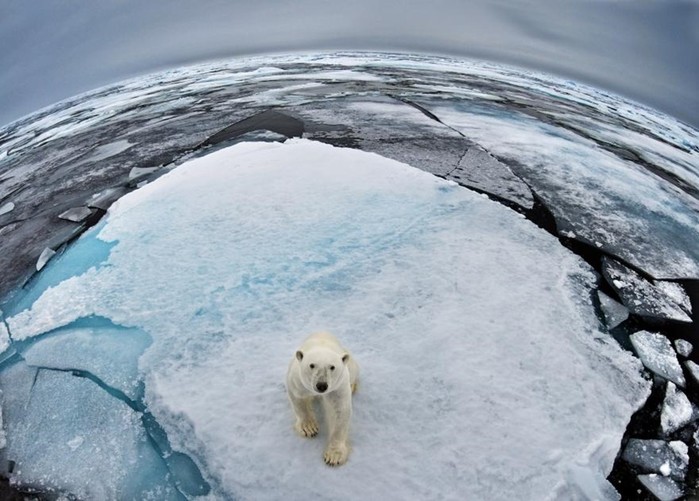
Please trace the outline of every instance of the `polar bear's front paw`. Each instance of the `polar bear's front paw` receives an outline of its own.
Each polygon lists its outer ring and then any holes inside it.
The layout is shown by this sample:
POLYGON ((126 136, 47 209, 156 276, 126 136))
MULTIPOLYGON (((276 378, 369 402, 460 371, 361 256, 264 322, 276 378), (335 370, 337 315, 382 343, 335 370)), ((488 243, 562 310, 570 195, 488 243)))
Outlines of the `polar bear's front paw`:
POLYGON ((323 457, 326 464, 330 466, 340 466, 346 462, 349 454, 349 446, 345 443, 338 443, 329 445, 328 446, 325 451, 323 457))
POLYGON ((295 426, 296 431, 301 435, 308 438, 316 436, 319 430, 318 422, 314 419, 304 421, 298 420, 295 426))

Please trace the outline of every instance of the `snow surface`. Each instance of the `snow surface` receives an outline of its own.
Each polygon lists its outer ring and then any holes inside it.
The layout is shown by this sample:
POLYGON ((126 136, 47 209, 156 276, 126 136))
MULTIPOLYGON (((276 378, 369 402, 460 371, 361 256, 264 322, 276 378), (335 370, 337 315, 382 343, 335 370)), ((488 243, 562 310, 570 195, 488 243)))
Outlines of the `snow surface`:
MULTIPOLYGON (((629 418, 647 397, 650 385, 640 374, 640 363, 599 330, 591 295, 596 279, 591 269, 548 234, 505 207, 424 172, 372 154, 301 140, 283 143, 242 143, 191 161, 118 201, 110 210, 106 223, 82 236, 82 249, 97 248, 93 265, 43 290, 31 307, 7 319, 15 338, 34 343, 29 353, 59 335, 46 335, 58 328, 71 329, 86 318, 101 317, 124 328, 143 330, 153 341, 137 362, 145 383, 145 402, 168 434, 173 448, 193 456, 218 495, 244 499, 312 498, 317 499, 551 499, 597 492, 614 497, 607 480, 629 418), (324 436, 306 441, 292 433, 292 414, 282 385, 287 364, 298 344, 310 331, 330 329, 353 351, 361 367, 361 385, 354 401, 349 462, 340 469, 328 469, 321 460, 324 436)), ((61 478, 59 455, 50 448, 51 469, 31 448, 24 456, 24 478, 61 478)), ((61 422, 61 428, 41 432, 41 443, 83 449, 75 440, 83 423, 61 422)), ((85 388, 52 373, 66 402, 84 399, 85 388)), ((66 467, 88 477, 90 457, 81 456, 66 467)), ((135 447, 121 424, 114 430, 127 436, 112 447, 135 447)), ((42 398, 60 407, 55 394, 35 396, 31 405, 42 406, 42 398)), ((94 364, 87 356, 99 348, 86 342, 87 357, 70 364, 94 364)), ((19 440, 28 445, 33 438, 19 432, 19 440)))
POLYGON ((684 387, 686 383, 682 370, 676 355, 668 338, 658 333, 653 333, 646 331, 639 331, 630 336, 631 343, 638 354, 644 366, 653 372, 669 381, 671 381, 680 386, 684 387))

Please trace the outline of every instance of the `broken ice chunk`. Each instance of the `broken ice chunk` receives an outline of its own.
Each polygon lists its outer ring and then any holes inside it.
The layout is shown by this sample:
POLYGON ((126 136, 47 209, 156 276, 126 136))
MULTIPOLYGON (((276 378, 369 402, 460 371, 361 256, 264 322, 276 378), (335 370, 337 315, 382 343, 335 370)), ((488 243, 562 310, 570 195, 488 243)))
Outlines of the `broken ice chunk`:
POLYGON ((140 414, 90 380, 64 372, 41 369, 34 373, 36 377, 26 378, 28 368, 21 362, 0 372, 0 385, 4 394, 17 403, 21 401, 26 405, 11 405, 5 421, 5 428, 10 439, 2 453, 2 459, 16 461, 16 467, 10 475, 11 482, 25 487, 69 493, 79 499, 150 499, 175 500, 181 498, 171 480, 163 459, 157 454, 144 430, 140 414))
POLYGON ((632 465, 639 467, 643 472, 650 473, 662 473, 663 465, 668 465, 664 468, 669 472, 666 476, 679 480, 684 480, 687 473, 689 460, 687 445, 680 441, 667 442, 662 440, 649 440, 632 438, 628 442, 621 456, 623 460, 632 465))
POLYGON ((615 260, 607 257, 603 257, 602 265, 602 271, 606 279, 618 294, 624 304, 632 312, 641 316, 653 318, 672 320, 680 322, 693 322, 690 316, 691 308, 688 296, 679 284, 659 281, 653 282, 647 280, 639 274, 615 260))
POLYGON ((106 211, 111 205, 115 201, 120 198, 128 192, 128 189, 121 187, 116 187, 114 188, 109 188, 92 196, 87 203, 88 207, 101 209, 106 211))
POLYGON ((141 167, 135 167, 130 170, 129 176, 129 180, 131 180, 145 176, 146 176, 158 170, 158 167, 149 167, 145 168, 141 167))
POLYGON ((75 207, 62 212, 58 217, 62 219, 74 222, 80 222, 84 220, 91 215, 93 211, 87 207, 75 207))
POLYGON ((678 339, 674 342, 676 350, 681 356, 685 357, 689 357, 693 349, 693 345, 689 342, 682 339, 678 339))
POLYGON ((668 477, 661 476, 656 474, 649 474, 647 475, 638 475, 637 478, 643 484, 646 489, 660 501, 673 501, 680 498, 684 495, 684 491, 680 485, 675 481, 668 477))
POLYGON ((43 250, 38 259, 36 263, 36 270, 39 271, 44 268, 44 267, 48 262, 56 253, 56 251, 48 247, 43 250))
POLYGON ((644 366, 656 374, 668 380, 673 382, 679 386, 684 387, 686 383, 681 367, 678 361, 669 339, 658 333, 653 333, 646 331, 640 331, 630 336, 630 340, 644 366))
POLYGON ((598 290, 598 295, 603 315, 608 328, 612 329, 616 327, 627 319, 629 315, 629 312, 627 308, 603 292, 598 290))
POLYGON ((692 404, 684 393, 676 388, 675 383, 667 382, 666 393, 661 412, 661 429, 664 434, 668 435, 681 428, 699 417, 699 410, 692 404))
POLYGON ((687 360, 684 364, 685 366, 688 370, 694 381, 699 384, 699 365, 692 361, 687 360))
POLYGON ((457 167, 447 175, 447 179, 455 179, 465 186, 472 187, 510 201, 526 209, 531 209, 534 204, 533 196, 529 187, 518 177, 512 171, 509 167, 495 158, 479 146, 471 146, 461 158, 457 167))
POLYGON ((12 202, 8 202, 0 207, 0 215, 3 215, 10 212, 15 209, 15 204, 12 202))
MULTIPOLYGON (((80 370, 94 375, 107 385, 120 391, 133 401, 141 397, 142 385, 138 367, 138 359, 151 343, 150 337, 144 332, 138 329, 131 329, 114 325, 106 319, 100 319, 101 325, 86 327, 61 329, 51 336, 39 339, 21 354, 29 366, 66 370, 80 370)), ((93 324, 98 320, 92 319, 93 324)))

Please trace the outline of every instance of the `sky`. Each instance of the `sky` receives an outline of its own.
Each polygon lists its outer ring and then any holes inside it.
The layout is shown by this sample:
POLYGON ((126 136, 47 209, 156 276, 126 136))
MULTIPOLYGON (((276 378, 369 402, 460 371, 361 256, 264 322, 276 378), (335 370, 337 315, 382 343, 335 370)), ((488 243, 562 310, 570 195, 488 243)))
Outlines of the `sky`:
POLYGON ((16 0, 0 0, 3 14, 0 21, 0 126, 70 96, 138 75, 204 61, 255 54, 347 49, 430 53, 490 60, 544 71, 604 88, 638 101, 699 127, 699 0, 356 0, 340 2, 325 0, 205 0, 115 0, 100 2, 69 0, 43 0, 39 3, 16 0))

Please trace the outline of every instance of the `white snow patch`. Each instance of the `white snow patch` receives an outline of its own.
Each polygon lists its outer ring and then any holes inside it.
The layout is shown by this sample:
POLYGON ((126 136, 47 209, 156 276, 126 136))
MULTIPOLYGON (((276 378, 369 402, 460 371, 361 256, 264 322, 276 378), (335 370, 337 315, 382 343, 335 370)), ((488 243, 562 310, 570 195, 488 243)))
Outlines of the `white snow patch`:
POLYGON ((146 403, 168 434, 174 448, 191 454, 217 482, 220 496, 253 499, 286 497, 322 499, 434 498, 451 499, 546 499, 581 492, 613 493, 607 479, 629 418, 650 392, 637 360, 599 332, 590 293, 595 284, 594 272, 553 237, 504 207, 411 167, 372 154, 301 140, 283 143, 242 143, 187 163, 113 204, 99 238, 115 243, 107 263, 49 288, 29 309, 8 320, 17 339, 26 339, 94 314, 147 332, 154 342, 138 362, 146 382, 146 403), (321 460, 323 440, 302 440, 292 432, 292 416, 283 385, 286 366, 302 337, 317 329, 333 330, 355 355, 362 369, 360 390, 354 400, 351 460, 339 470, 328 470, 321 460))

